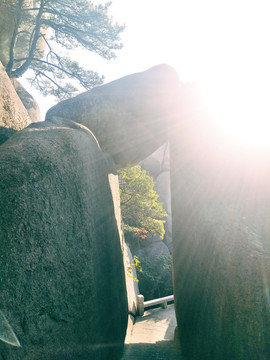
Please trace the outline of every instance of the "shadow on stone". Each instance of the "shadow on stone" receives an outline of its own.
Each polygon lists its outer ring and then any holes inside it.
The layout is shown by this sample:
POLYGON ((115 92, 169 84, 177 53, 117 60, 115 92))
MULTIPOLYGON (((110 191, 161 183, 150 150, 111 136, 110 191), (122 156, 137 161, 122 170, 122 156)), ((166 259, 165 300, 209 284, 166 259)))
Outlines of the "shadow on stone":
POLYGON ((3 127, 4 126, 0 126, 0 145, 1 145, 10 138, 13 134, 17 132, 15 129, 3 127))
POLYGON ((150 359, 169 360, 179 359, 177 360, 184 360, 181 354, 181 349, 172 341, 160 341, 153 344, 145 343, 129 344, 125 346, 124 356, 123 356, 122 360, 126 360, 126 359, 130 360, 135 359, 146 360, 150 359))

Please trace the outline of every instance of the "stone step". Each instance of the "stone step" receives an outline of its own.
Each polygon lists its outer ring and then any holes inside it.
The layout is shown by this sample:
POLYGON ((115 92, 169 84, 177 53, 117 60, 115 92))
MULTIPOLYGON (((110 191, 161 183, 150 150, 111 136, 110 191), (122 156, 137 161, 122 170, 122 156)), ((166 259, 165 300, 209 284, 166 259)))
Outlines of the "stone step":
POLYGON ((121 360, 146 360, 150 359, 165 360, 185 360, 181 355, 180 347, 174 342, 174 333, 176 325, 176 322, 174 310, 174 305, 168 305, 167 309, 158 308, 150 309, 145 311, 143 317, 137 317, 134 325, 130 324, 127 333, 125 344, 124 354, 121 360))
POLYGON ((156 343, 148 343, 126 344, 125 347, 124 354, 121 360, 147 360, 151 359, 162 360, 185 360, 181 355, 180 349, 175 345, 173 341, 160 341, 156 343))

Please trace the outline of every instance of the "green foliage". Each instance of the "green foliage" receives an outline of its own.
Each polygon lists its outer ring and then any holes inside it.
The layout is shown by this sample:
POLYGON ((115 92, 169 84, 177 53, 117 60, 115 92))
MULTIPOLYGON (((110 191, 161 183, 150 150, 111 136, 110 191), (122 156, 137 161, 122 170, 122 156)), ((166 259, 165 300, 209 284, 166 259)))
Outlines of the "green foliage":
POLYGON ((134 281, 138 282, 139 280, 137 278, 133 277, 133 270, 136 270, 136 272, 142 272, 141 263, 138 257, 137 256, 133 256, 133 261, 130 266, 129 266, 127 270, 128 272, 128 276, 134 280, 134 281))
POLYGON ((171 255, 160 255, 150 260, 146 258, 140 260, 140 264, 142 271, 137 274, 138 276, 140 291, 144 296, 146 301, 152 299, 170 295, 173 293, 172 280, 171 276, 172 270, 172 259, 171 255))
POLYGON ((125 232, 129 233, 128 236, 132 236, 139 241, 147 238, 148 232, 159 235, 163 239, 165 231, 164 228, 164 219, 167 215, 163 208, 163 204, 158 202, 158 195, 154 189, 155 184, 153 178, 147 175, 146 171, 141 169, 139 165, 119 171, 120 181, 120 188, 121 210, 124 224, 125 224, 124 228, 125 232))
POLYGON ((139 228, 130 226, 126 224, 123 224, 124 231, 125 237, 126 242, 129 244, 131 251, 135 251, 146 245, 149 241, 149 231, 144 228, 139 228))
POLYGON ((30 79, 33 85, 46 95, 50 94, 54 95, 60 100, 74 95, 78 90, 78 86, 85 89, 89 89, 102 83, 103 79, 97 73, 83 68, 64 53, 63 50, 73 50, 77 48, 83 48, 97 54, 106 59, 115 58, 115 51, 123 46, 119 41, 119 34, 123 31, 124 27, 112 22, 111 17, 107 14, 111 3, 109 2, 104 5, 95 5, 89 0, 33 0, 34 6, 29 8, 29 1, 23 0, 15 0, 11 1, 3 1, 4 6, 9 7, 15 18, 14 30, 10 44, 9 59, 6 70, 10 77, 20 77, 29 69, 33 70, 33 75, 30 79), (16 51, 16 44, 23 40, 28 54, 19 58, 16 51), (48 51, 42 60, 39 45, 41 40, 45 41, 48 51), (47 29, 50 29, 48 38, 44 35, 47 29), (68 78, 76 81, 68 82, 68 78))

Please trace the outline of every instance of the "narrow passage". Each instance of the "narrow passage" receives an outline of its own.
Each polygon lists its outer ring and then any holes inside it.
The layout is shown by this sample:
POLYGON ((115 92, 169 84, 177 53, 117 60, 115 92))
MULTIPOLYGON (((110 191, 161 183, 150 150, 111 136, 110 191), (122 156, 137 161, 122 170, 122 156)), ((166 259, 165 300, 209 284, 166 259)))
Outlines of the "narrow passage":
POLYGON ((125 351, 122 360, 147 360, 151 359, 164 360, 185 360, 181 355, 179 346, 174 341, 174 331, 176 326, 176 322, 174 310, 174 305, 168 305, 167 309, 156 308, 145 311, 143 317, 137 317, 135 324, 130 328, 128 328, 125 344, 125 351))

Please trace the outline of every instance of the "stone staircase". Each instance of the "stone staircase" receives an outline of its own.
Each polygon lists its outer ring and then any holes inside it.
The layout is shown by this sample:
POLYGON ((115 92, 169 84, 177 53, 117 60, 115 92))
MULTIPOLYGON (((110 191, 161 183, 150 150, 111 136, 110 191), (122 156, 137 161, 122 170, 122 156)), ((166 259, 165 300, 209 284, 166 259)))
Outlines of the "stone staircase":
POLYGON ((127 336, 126 335, 124 355, 123 355, 122 360, 147 360, 151 359, 164 360, 185 360, 181 355, 180 346, 174 342, 174 333, 176 325, 176 322, 174 310, 174 305, 168 305, 167 309, 156 308, 145 311, 143 317, 137 317, 135 324, 128 327, 127 336))

